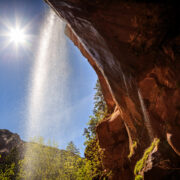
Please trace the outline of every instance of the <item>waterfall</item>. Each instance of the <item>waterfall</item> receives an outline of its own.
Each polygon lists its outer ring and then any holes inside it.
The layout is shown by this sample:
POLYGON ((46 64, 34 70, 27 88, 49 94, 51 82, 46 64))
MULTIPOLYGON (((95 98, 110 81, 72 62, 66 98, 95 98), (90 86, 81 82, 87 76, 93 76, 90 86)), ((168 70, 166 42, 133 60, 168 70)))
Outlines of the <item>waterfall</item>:
POLYGON ((144 118, 145 125, 147 129, 150 139, 151 140, 153 140, 153 132, 150 121, 148 113, 144 104, 144 103, 140 90, 138 90, 138 95, 140 102, 141 107, 144 118))
POLYGON ((62 111, 68 106, 68 90, 67 85, 70 72, 70 66, 68 62, 67 55, 66 41, 64 33, 64 29, 65 25, 55 13, 51 9, 47 14, 40 34, 40 38, 34 62, 30 79, 28 96, 27 105, 27 115, 26 134, 26 138, 29 139, 35 136, 43 136, 43 137, 55 134, 59 131, 59 126, 68 119, 68 113, 62 111), (61 117, 63 113, 63 118, 61 117))
POLYGON ((129 90, 127 85, 126 78, 123 72, 122 71, 122 75, 125 87, 128 95, 129 95, 129 90))

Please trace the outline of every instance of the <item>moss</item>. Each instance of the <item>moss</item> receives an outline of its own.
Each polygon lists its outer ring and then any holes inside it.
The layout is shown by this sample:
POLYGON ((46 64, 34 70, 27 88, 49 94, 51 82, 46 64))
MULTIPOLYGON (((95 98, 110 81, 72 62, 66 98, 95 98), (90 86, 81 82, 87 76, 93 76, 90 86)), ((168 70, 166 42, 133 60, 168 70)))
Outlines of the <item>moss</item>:
POLYGON ((143 176, 141 175, 137 175, 135 178, 135 180, 143 180, 143 176))
POLYGON ((137 142, 135 141, 133 141, 133 143, 130 148, 130 152, 128 156, 129 159, 133 156, 134 152, 137 147, 137 142))
MULTIPOLYGON (((137 177, 139 174, 142 170, 145 165, 146 162, 149 156, 154 149, 154 148, 158 146, 160 140, 157 138, 156 137, 148 149, 146 149, 146 150, 143 155, 143 156, 136 164, 134 169, 134 173, 137 177)), ((137 180, 136 177, 135 180, 137 180)))

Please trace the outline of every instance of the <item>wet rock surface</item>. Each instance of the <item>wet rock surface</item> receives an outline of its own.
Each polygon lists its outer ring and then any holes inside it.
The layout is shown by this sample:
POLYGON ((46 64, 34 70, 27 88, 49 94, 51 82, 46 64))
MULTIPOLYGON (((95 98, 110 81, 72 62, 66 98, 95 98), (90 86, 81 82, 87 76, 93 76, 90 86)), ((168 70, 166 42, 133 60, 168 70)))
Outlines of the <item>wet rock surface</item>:
POLYGON ((136 162, 142 157, 144 152, 151 144, 155 138, 160 139, 160 143, 156 152, 148 159, 149 167, 145 169, 143 175, 145 179, 180 179, 179 171, 180 165, 180 145, 179 141, 180 133, 180 31, 180 4, 169 1, 163 1, 158 0, 155 2, 115 0, 110 1, 106 0, 97 0, 93 1, 79 0, 46 0, 47 2, 62 19, 67 22, 66 33, 87 59, 94 69, 99 77, 105 99, 108 105, 110 115, 103 120, 97 127, 97 132, 100 145, 103 150, 105 155, 103 161, 106 168, 112 170, 113 174, 113 179, 117 179, 129 180, 133 179, 133 172, 136 162), (132 148, 134 143, 138 144, 136 148, 132 148), (131 158, 127 157, 131 152, 131 158))

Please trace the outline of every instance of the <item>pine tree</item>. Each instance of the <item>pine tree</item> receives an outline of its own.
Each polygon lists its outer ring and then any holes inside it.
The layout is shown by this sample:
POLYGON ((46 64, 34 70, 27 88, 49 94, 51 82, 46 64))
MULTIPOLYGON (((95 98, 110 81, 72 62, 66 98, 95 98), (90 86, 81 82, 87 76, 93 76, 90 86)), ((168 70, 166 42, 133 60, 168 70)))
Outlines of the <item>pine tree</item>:
POLYGON ((97 80, 96 85, 94 89, 96 90, 96 92, 94 96, 94 103, 93 116, 90 116, 90 119, 87 125, 89 125, 87 126, 89 127, 84 129, 84 134, 82 134, 86 137, 87 141, 89 138, 89 140, 93 138, 95 138, 96 134, 96 131, 95 130, 98 122, 104 118, 106 114, 107 110, 107 106, 103 96, 99 80, 97 80))
POLYGON ((106 110, 107 109, 105 100, 104 99, 104 95, 103 97, 101 86, 99 80, 97 80, 96 85, 94 89, 96 90, 96 92, 94 96, 94 108, 93 113, 96 114, 96 113, 101 114, 103 115, 106 110))
POLYGON ((104 168, 102 163, 102 159, 103 153, 99 146, 99 144, 96 135, 96 127, 99 121, 100 121, 105 117, 107 110, 106 102, 105 101, 102 93, 100 84, 98 79, 95 89, 96 91, 94 98, 94 105, 93 116, 90 116, 90 119, 87 125, 88 125, 88 127, 84 129, 84 135, 86 138, 86 140, 84 144, 86 145, 85 152, 84 152, 86 160, 86 165, 83 167, 87 167, 89 168, 87 172, 86 170, 86 176, 93 180, 98 179, 107 179, 108 175, 109 174, 105 173, 104 168))
POLYGON ((66 149, 67 151, 75 155, 79 155, 80 153, 78 148, 76 148, 75 143, 74 145, 73 141, 70 141, 67 146, 66 149))

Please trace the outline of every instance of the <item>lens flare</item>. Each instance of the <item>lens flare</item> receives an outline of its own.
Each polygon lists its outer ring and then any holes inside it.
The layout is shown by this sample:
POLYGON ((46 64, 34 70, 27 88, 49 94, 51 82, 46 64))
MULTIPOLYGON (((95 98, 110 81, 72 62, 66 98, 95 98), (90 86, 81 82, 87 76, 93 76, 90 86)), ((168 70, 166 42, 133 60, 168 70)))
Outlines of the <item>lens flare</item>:
POLYGON ((11 42, 15 43, 16 45, 20 44, 24 44, 26 42, 27 38, 25 33, 24 30, 19 28, 20 27, 16 27, 12 29, 11 29, 9 33, 8 34, 9 37, 11 42))
MULTIPOLYGON (((2 46, 1 45, 1 50, 3 50, 7 48, 9 46, 14 45, 14 46, 16 50, 20 47, 27 50, 30 50, 31 44, 33 41, 34 37, 31 33, 30 35, 29 32, 31 28, 31 22, 25 24, 21 22, 20 18, 16 18, 16 19, 15 23, 11 23, 7 20, 4 20, 2 24, 3 24, 5 28, 0 33, 0 37, 3 38, 4 38, 4 42, 2 46)), ((2 22, 2 19, 0 19, 0 22, 2 22)))

